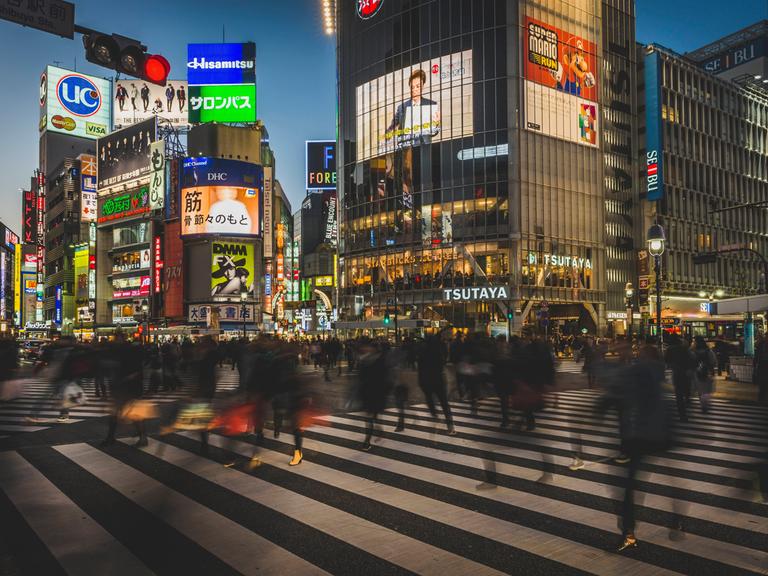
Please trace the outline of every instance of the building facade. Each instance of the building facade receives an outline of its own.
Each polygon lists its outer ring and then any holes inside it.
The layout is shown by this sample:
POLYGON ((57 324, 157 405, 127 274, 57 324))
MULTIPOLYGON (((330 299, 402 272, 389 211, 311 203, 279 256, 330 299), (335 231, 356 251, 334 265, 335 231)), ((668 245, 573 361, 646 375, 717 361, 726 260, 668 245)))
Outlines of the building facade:
POLYGON ((390 0, 373 15, 359 13, 356 1, 337 4, 339 67, 339 190, 340 308, 346 319, 379 320, 397 297, 398 314, 471 330, 508 329, 510 315, 513 330, 604 333, 608 309, 623 310, 624 287, 634 274, 636 207, 634 120, 634 2, 583 0, 567 3, 543 0, 459 0, 455 2, 390 0))
POLYGON ((768 93, 761 83, 741 84, 718 77, 684 57, 660 46, 652 45, 638 48, 643 77, 640 95, 644 104, 641 157, 645 162, 642 171, 646 226, 655 220, 665 227, 667 239, 663 262, 664 318, 670 330, 687 334, 736 339, 742 336, 743 323, 741 317, 721 317, 710 313, 710 303, 723 298, 752 295, 766 290, 761 268, 757 257, 744 247, 768 255, 768 212, 764 206, 754 205, 768 198, 768 93), (717 251, 722 251, 711 263, 695 264, 695 255, 717 251))

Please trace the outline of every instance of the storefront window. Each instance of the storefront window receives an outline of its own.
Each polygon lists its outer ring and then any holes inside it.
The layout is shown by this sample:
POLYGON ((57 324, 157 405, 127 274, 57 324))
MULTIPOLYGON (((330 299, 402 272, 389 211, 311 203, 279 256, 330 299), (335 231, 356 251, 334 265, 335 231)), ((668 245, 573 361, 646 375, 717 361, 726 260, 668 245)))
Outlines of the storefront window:
POLYGON ((150 224, 147 222, 140 222, 127 226, 117 227, 113 229, 113 247, 117 247, 150 242, 149 229, 150 224))

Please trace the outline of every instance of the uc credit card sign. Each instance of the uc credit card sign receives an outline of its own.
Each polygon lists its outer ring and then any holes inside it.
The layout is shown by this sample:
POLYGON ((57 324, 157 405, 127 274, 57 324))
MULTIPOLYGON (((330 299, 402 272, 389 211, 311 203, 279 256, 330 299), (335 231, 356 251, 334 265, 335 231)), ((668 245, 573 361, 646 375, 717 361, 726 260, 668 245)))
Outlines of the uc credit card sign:
POLYGON ((187 71, 188 85, 255 84, 255 43, 247 43, 199 44, 188 44, 187 71))

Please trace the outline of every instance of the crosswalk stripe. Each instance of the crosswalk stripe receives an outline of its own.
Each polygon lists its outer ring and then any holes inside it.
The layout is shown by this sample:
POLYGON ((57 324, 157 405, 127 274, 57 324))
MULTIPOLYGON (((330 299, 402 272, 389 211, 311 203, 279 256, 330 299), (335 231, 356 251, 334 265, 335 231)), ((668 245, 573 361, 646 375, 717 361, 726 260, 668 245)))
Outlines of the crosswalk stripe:
MULTIPOLYGON (((694 480, 684 479, 679 486, 689 490, 702 492, 706 494, 715 494, 725 497, 738 499, 751 500, 751 495, 745 493, 745 491, 716 483, 699 482, 694 480)), ((674 478, 677 483, 677 478, 666 474, 641 472, 637 475, 640 480, 665 484, 669 483, 674 478)), ((457 415, 458 411, 454 411, 454 421, 472 425, 480 424, 487 427, 488 423, 478 421, 474 418, 462 417, 457 415)), ((587 439, 600 437, 593 437, 580 433, 578 438, 572 433, 568 434, 557 434, 567 438, 576 443, 583 442, 587 439)), ((520 436, 504 432, 498 433, 494 432, 491 438, 518 440, 520 436)), ((615 445, 614 454, 618 454, 619 444, 618 439, 610 439, 606 438, 603 442, 615 445)), ((381 413, 392 418, 386 422, 395 422, 396 413, 390 411, 381 413)), ((624 472, 622 468, 614 467, 614 475, 623 476, 624 472)), ((432 421, 428 411, 420 414, 422 418, 432 421)), ((589 453, 589 448, 583 448, 585 453, 589 453)), ((611 469, 603 464, 603 469, 611 469)), ((544 428, 537 426, 537 431, 544 428)), ((555 429, 555 433, 562 432, 555 429)))
MULTIPOLYGON (((319 530, 411 571, 421 574, 443 574, 450 575, 481 574, 496 575, 500 572, 415 540, 394 531, 257 478, 228 469, 173 446, 154 442, 146 451, 166 461, 179 466, 221 486, 319 530)), ((212 445, 226 446, 227 441, 215 435, 211 440, 212 445)))
MULTIPOLYGON (((768 534, 768 518, 690 501, 688 515, 700 519, 714 522, 736 528, 768 534)), ((507 454, 533 462, 540 472, 539 464, 542 460, 542 452, 515 449, 511 450, 492 443, 493 438, 482 441, 467 440, 462 444, 467 447, 482 450, 491 453, 507 454)), ((645 491, 637 491, 645 500, 646 506, 673 513, 669 498, 645 491)), ((442 436, 416 430, 407 429, 398 434, 398 438, 434 441, 442 436)), ((362 441, 363 427, 361 421, 335 416, 323 418, 330 422, 349 425, 358 429, 357 438, 362 441)), ((611 491, 616 489, 614 485, 591 483, 582 491, 594 494, 598 488, 602 496, 610 497, 611 491)), ((602 464, 596 470, 619 477, 621 476, 621 470, 613 466, 602 464)), ((570 456, 553 455, 552 460, 556 466, 567 467, 571 462, 570 456)), ((316 429, 316 433, 336 434, 336 428, 330 428, 326 430, 316 429)), ((677 485, 683 479, 673 478, 677 485)), ((393 418, 389 423, 395 423, 393 418)), ((589 470, 595 470, 593 466, 589 470)))
MULTIPOLYGON (((499 486, 495 489, 478 492, 476 480, 412 464, 406 461, 378 456, 375 452, 361 455, 359 451, 316 440, 309 440, 305 442, 309 449, 375 468, 417 479, 496 501, 605 531, 611 532, 615 524, 615 515, 517 490, 499 486)), ((690 534, 685 552, 715 561, 723 562, 746 569, 768 562, 767 553, 690 534)), ((376 451, 382 448, 402 451, 404 460, 409 454, 438 459, 449 459, 454 464, 461 464, 478 471, 482 470, 482 463, 478 458, 458 455, 440 450, 427 448, 414 449, 412 445, 395 440, 383 439, 377 444, 376 451)), ((676 551, 677 546, 669 541, 667 528, 642 522, 643 540, 676 551)), ((539 471, 496 463, 496 474, 532 479, 539 471)), ((352 491, 358 490, 357 477, 353 477, 346 483, 338 472, 324 474, 328 483, 352 491)), ((311 466, 295 472, 314 479, 319 479, 318 466, 310 462, 311 466)), ((276 458, 266 458, 263 450, 259 456, 269 464, 285 466, 285 457, 281 454, 276 458)), ((379 498, 382 490, 381 483, 373 483, 372 489, 364 493, 367 497, 379 498)), ((554 482, 559 488, 564 480, 567 485, 571 481, 587 483, 567 476, 558 475, 554 482)), ((484 517, 472 531, 478 533, 488 523, 484 517)), ((322 436, 336 429, 318 428, 312 430, 322 436)), ((504 541, 516 546, 517 538, 506 536, 504 541)), ((612 498, 620 499, 612 488, 612 498)), ((583 565, 569 564, 574 567, 584 569, 583 565)), ((337 436, 349 438, 349 433, 337 436)), ((505 534, 510 534, 510 530, 501 530, 505 534)), ((403 500, 397 493, 398 503, 403 500)))
POLYGON ((71 501, 42 474, 21 456, 14 452, 1 452, 0 457, 0 487, 39 537, 69 574, 109 574, 115 576, 152 575, 151 571, 119 542, 71 501), (76 552, 84 542, 88 542, 93 552, 84 556, 76 552))
POLYGON ((0 432, 33 432, 45 430, 49 427, 33 426, 18 425, 8 424, 0 424, 0 432))
MULTIPOLYGON (((379 482, 373 481, 307 461, 300 466, 289 470, 293 473, 386 504, 398 507, 433 521, 452 526, 458 524, 472 533, 524 551, 554 560, 570 567, 583 569, 589 567, 590 572, 597 574, 614 574, 620 566, 630 574, 673 574, 673 572, 621 557, 517 524, 475 512, 455 505, 419 495, 379 482)), ((365 465, 402 474, 397 461, 380 458, 376 456, 308 440, 307 447, 322 453, 344 458, 365 465)), ((265 463, 287 470, 285 454, 261 449, 259 456, 265 463)), ((211 440, 221 447, 232 446, 237 453, 248 454, 251 446, 242 442, 230 443, 219 436, 211 440)), ((409 476, 424 480, 425 469, 421 469, 418 473, 409 476)), ((435 471, 425 471, 432 475, 435 471)))
POLYGON ((199 544, 233 568, 245 574, 327 574, 315 567, 238 524, 170 489, 163 484, 139 472, 106 454, 86 444, 56 446, 55 449, 79 466, 102 480, 136 504, 152 513, 158 508, 171 507, 175 513, 164 515, 163 519, 175 529, 199 544))

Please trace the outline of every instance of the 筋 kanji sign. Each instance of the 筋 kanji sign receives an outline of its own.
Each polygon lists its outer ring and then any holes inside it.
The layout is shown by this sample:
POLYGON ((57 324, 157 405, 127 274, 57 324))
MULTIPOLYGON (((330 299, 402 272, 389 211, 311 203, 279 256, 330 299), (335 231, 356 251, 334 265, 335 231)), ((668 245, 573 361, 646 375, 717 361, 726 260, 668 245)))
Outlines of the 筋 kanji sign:
POLYGON ((188 44, 187 72, 189 101, 188 106, 188 119, 191 124, 211 122, 252 123, 256 122, 255 47, 254 43, 228 44, 188 44))
POLYGON ((241 85, 201 86, 189 86, 189 110, 188 115, 190 123, 223 122, 247 122, 251 123, 256 121, 256 87, 252 84, 245 84, 241 85))
POLYGON ((258 236, 262 234, 263 222, 263 167, 242 161, 204 157, 197 157, 184 159, 182 175, 181 204, 181 235, 221 234, 231 236, 258 236))

